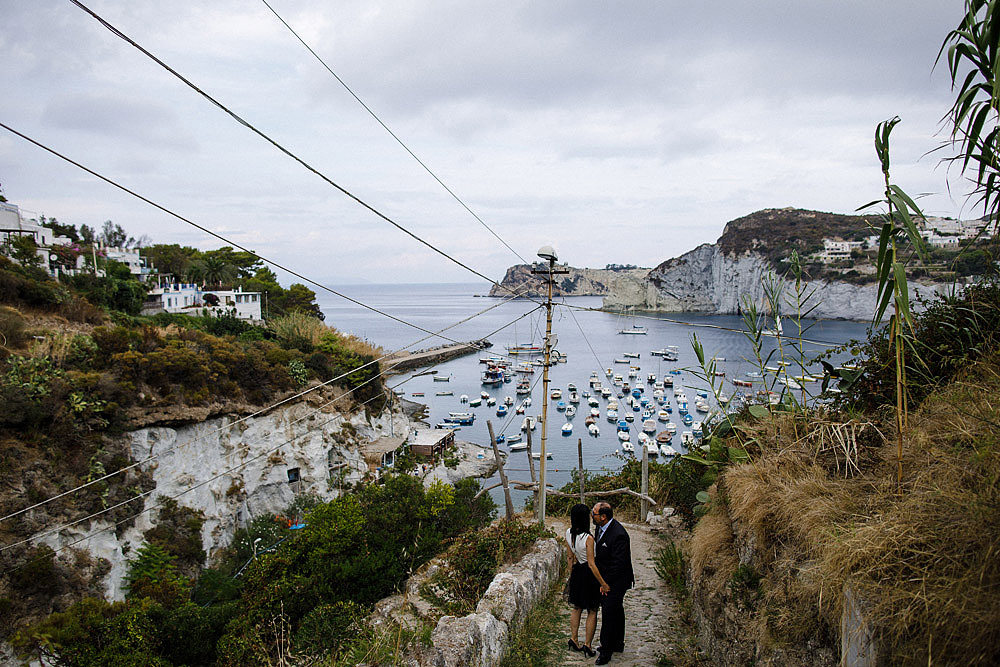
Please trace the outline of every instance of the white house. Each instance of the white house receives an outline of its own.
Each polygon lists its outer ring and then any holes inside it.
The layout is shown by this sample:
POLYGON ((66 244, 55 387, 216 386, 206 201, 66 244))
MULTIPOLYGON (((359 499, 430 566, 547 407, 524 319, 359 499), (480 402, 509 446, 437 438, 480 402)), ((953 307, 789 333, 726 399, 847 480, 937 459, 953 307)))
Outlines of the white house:
POLYGON ((824 263, 829 263, 834 261, 850 259, 852 250, 861 250, 864 245, 864 241, 847 241, 836 239, 824 239, 824 250, 816 255, 817 259, 824 263))
POLYGON ((18 206, 7 202, 0 202, 0 242, 5 248, 9 248, 12 239, 17 236, 26 236, 31 237, 37 247, 37 254, 41 264, 50 274, 55 275, 50 261, 48 248, 53 245, 67 245, 73 242, 70 238, 57 236, 53 230, 23 218, 20 213, 18 206))
POLYGON ((199 315, 206 310, 210 315, 217 316, 232 312, 239 319, 256 323, 262 321, 261 292, 244 292, 239 288, 227 290, 205 290, 195 283, 177 283, 163 285, 150 290, 142 310, 143 314, 153 314, 163 312, 199 315))
POLYGON ((116 261, 125 264, 133 275, 138 276, 143 279, 155 272, 155 269, 151 268, 146 257, 141 256, 139 248, 105 247, 104 249, 107 259, 116 261))

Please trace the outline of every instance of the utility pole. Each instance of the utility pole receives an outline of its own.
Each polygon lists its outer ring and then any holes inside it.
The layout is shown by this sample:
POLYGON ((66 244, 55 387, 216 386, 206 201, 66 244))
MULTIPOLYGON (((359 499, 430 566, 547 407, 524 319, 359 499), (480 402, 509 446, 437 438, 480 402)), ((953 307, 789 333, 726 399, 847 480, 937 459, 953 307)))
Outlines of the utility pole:
POLYGON ((551 339, 553 274, 568 273, 568 270, 555 270, 556 254, 552 246, 543 246, 536 254, 541 258, 548 261, 548 269, 539 271, 533 270, 532 273, 546 275, 547 289, 546 314, 546 332, 544 348, 543 383, 543 405, 541 431, 541 445, 538 490, 538 515, 540 524, 544 526, 546 513, 546 479, 547 409, 549 398, 549 370, 552 347, 551 339))

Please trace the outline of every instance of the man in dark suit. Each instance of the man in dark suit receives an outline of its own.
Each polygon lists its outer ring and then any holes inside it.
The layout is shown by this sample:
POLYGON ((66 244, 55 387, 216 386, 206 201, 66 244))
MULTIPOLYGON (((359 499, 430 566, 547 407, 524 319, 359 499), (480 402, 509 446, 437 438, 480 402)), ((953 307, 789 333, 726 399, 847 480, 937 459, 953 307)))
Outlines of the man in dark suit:
POLYGON ((597 666, 609 663, 613 652, 624 652, 625 616, 623 604, 625 594, 634 584, 634 576, 632 567, 629 535, 621 523, 614 519, 611 506, 606 502, 601 501, 595 505, 592 512, 594 523, 598 526, 595 548, 595 563, 607 585, 601 587, 602 599, 602 623, 600 635, 601 645, 598 649, 597 666))

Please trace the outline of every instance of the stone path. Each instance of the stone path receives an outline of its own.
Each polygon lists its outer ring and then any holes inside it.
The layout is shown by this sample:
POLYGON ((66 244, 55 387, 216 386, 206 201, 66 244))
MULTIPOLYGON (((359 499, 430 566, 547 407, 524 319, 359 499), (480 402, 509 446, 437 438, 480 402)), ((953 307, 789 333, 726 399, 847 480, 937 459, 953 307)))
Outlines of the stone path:
MULTIPOLYGON (((630 536, 633 566, 637 585, 625 596, 626 629, 625 653, 613 655, 610 665, 656 666, 661 656, 668 656, 680 663, 675 657, 690 652, 691 635, 683 620, 683 613, 673 594, 655 572, 653 557, 664 541, 645 524, 623 523, 630 536)), ((569 633, 569 610, 567 607, 564 624, 566 630, 561 636, 564 656, 558 664, 564 666, 593 665, 596 658, 586 658, 583 654, 569 651, 565 646, 569 633)), ((564 535, 567 524, 553 521, 553 527, 559 535, 564 535)), ((584 641, 584 612, 578 642, 584 641)), ((594 641, 595 647, 599 644, 600 616, 594 641)))

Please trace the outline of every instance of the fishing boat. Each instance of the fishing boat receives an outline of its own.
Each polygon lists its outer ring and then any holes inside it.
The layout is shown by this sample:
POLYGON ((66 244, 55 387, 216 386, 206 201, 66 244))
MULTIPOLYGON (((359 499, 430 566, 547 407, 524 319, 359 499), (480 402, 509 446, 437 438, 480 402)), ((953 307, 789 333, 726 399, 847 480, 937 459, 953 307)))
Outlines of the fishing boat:
POLYGON ((507 405, 502 404, 497 408, 496 413, 497 417, 503 417, 507 415, 508 409, 507 405))
POLYGON ((531 386, 529 382, 523 381, 518 383, 515 392, 518 395, 523 395, 530 394, 531 390, 531 386))
POLYGON ((565 411, 567 406, 565 402, 563 401, 559 401, 556 406, 557 411, 565 411))
POLYGON ((625 352, 627 353, 623 353, 623 356, 627 358, 632 358, 636 359, 640 358, 640 354, 639 353, 635 353, 625 352))
POLYGON ((556 400, 561 399, 562 395, 562 393, 560 389, 556 388, 551 391, 550 397, 552 400, 556 400))
POLYGON ((611 423, 616 423, 618 420, 618 415, 617 410, 609 409, 606 415, 607 421, 611 423))
POLYGON ((438 375, 436 375, 432 378, 434 382, 450 382, 451 378, 451 375, 444 376, 438 375))
POLYGON ((660 452, 664 457, 671 458, 678 456, 679 452, 670 444, 666 443, 661 443, 659 446, 660 452))
POLYGON ((426 394, 423 392, 412 392, 411 396, 412 395, 414 397, 422 397, 426 394))
POLYGON ((657 429, 655 421, 651 419, 646 419, 648 420, 643 421, 642 428, 644 433, 655 434, 657 429))
POLYGON ((490 366, 482 373, 481 380, 481 384, 488 386, 499 386, 503 384, 505 377, 503 370, 498 367, 490 366))
POLYGON ((568 418, 573 416, 576 414, 577 410, 576 406, 572 405, 567 406, 566 411, 566 415, 568 418))
POLYGON ((440 391, 435 393, 436 396, 453 396, 453 391, 440 391))
POLYGON ((625 439, 622 439, 622 432, 619 433, 619 438, 622 443, 622 451, 630 453, 634 453, 634 446, 628 439, 625 433, 625 439))
POLYGON ((600 435, 600 431, 598 425, 593 423, 588 426, 588 431, 590 435, 596 437, 600 435))
POLYGON ((655 438, 658 443, 667 443, 671 442, 674 435, 674 433, 669 431, 661 431, 656 434, 655 438))
POLYGON ((479 407, 482 403, 482 399, 477 397, 478 398, 471 399, 469 402, 470 407, 479 407))
POLYGON ((506 346, 507 355, 540 355, 544 353, 544 349, 542 346, 531 344, 524 345, 520 345, 506 346))
POLYGON ((496 399, 491 396, 491 397, 487 398, 486 401, 486 405, 488 406, 492 406, 496 404, 496 399))

